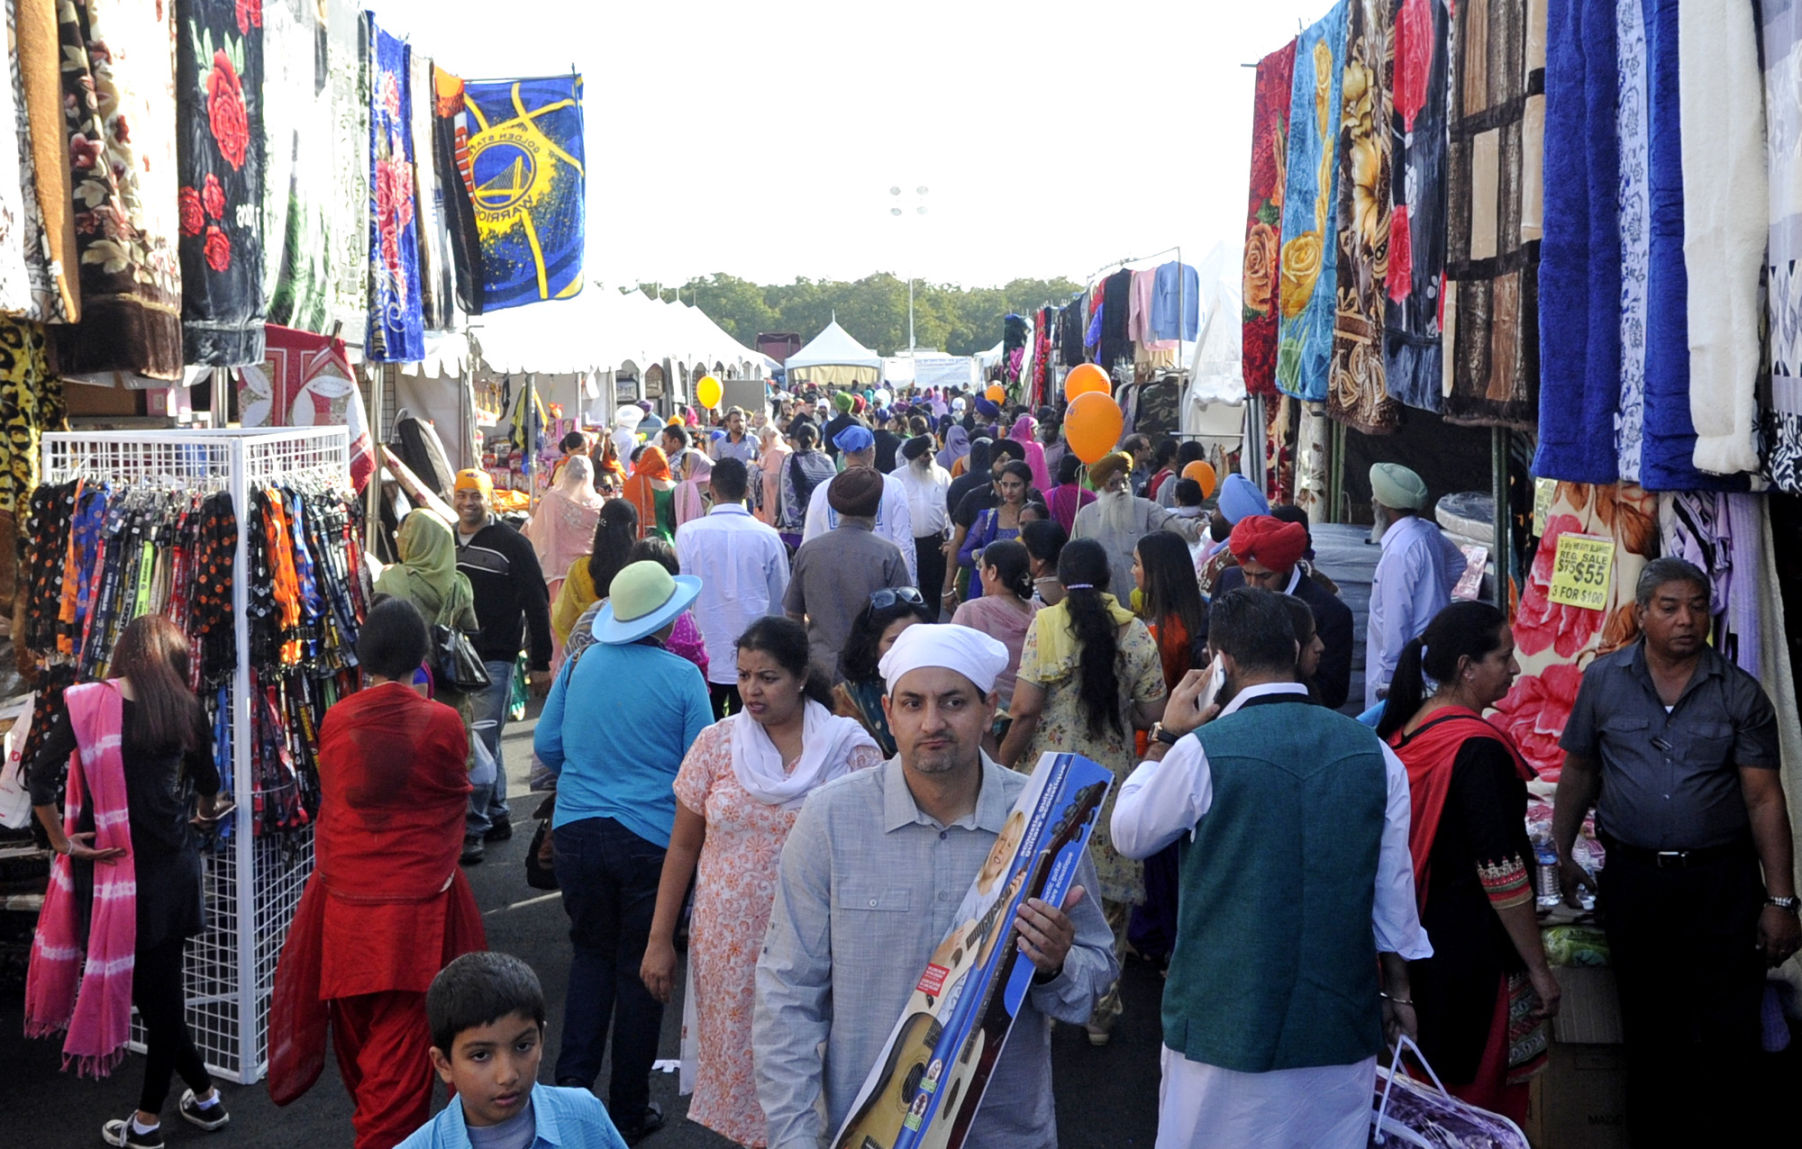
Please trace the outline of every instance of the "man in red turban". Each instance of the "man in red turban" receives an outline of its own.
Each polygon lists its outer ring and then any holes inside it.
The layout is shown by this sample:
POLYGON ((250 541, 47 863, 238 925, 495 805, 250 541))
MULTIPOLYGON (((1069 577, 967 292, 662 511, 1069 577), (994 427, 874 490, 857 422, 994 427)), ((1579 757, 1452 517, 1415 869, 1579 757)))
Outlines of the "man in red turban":
POLYGON ((1311 542, 1306 523, 1281 519, 1270 515, 1251 515, 1240 518, 1229 537, 1228 547, 1239 565, 1222 573, 1213 591, 1216 596, 1243 584, 1295 596, 1308 604, 1315 617, 1316 629, 1324 648, 1313 683, 1322 703, 1335 710, 1343 706, 1349 697, 1353 644, 1353 620, 1351 610, 1321 580, 1311 577, 1303 561, 1311 542))

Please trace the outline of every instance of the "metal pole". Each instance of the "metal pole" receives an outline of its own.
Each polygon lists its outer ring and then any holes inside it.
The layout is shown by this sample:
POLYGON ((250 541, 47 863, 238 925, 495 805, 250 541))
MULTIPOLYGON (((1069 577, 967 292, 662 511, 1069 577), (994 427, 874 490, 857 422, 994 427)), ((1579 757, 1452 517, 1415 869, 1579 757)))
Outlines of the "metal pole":
POLYGON ((246 440, 235 435, 229 439, 229 486, 241 526, 234 547, 233 610, 240 623, 236 629, 236 658, 231 695, 231 752, 236 810, 232 832, 234 856, 235 947, 237 986, 236 1018, 238 1061, 236 1081, 241 1084, 254 1083, 260 1076, 255 1054, 257 1031, 267 1023, 259 1002, 257 978, 256 865, 255 787, 251 709, 251 657, 248 600, 252 574, 248 529, 251 518, 250 492, 245 462, 246 440))
POLYGON ((1509 582, 1511 574, 1509 531, 1509 510, 1507 501, 1509 440, 1509 430, 1500 426, 1492 428, 1492 462, 1493 540, 1492 555, 1495 565, 1495 605, 1506 614, 1509 608, 1509 582))
POLYGON ((908 345, 911 358, 916 346, 914 316, 914 278, 910 275, 908 283, 908 345))

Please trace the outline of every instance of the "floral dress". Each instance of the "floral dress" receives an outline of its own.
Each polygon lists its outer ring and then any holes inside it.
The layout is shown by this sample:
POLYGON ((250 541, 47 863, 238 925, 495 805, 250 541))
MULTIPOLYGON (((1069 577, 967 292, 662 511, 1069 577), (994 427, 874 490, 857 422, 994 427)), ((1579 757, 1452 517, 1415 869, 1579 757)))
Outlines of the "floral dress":
MULTIPOLYGON (((756 963, 771 913, 781 850, 799 811, 769 805, 751 796, 737 781, 731 759, 732 723, 744 719, 731 715, 701 732, 686 756, 673 785, 679 803, 705 816, 706 838, 698 860, 689 951, 698 1025, 696 1079, 687 1117, 745 1146, 766 1146, 768 1123, 757 1098, 751 1051, 756 963)), ((882 760, 876 747, 865 745, 852 749, 847 764, 854 770, 877 766, 882 760)))
POLYGON ((1045 692, 1043 709, 1036 729, 1016 767, 1029 774, 1044 752, 1074 753, 1090 759, 1114 772, 1115 781, 1089 839, 1104 901, 1135 904, 1143 900, 1142 863, 1119 855, 1111 845, 1110 825, 1119 788, 1136 763, 1130 712, 1134 704, 1164 698, 1166 690, 1160 653, 1146 626, 1136 619, 1121 628, 1116 659, 1123 732, 1117 733, 1111 724, 1105 724, 1099 737, 1091 736, 1079 696, 1076 665, 1049 666, 1040 659, 1040 629, 1051 619, 1068 618, 1060 612, 1044 612, 1036 617, 1026 636, 1017 679, 1035 684, 1045 692))

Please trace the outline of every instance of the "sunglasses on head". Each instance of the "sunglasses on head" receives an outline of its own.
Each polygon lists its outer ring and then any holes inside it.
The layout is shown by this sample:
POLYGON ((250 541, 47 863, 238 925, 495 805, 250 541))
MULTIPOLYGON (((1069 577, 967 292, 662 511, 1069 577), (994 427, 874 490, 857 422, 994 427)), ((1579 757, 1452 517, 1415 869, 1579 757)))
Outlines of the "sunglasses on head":
POLYGON ((920 591, 913 587, 903 587, 901 588, 885 588, 872 592, 870 596, 870 607, 875 610, 885 610, 892 607, 898 602, 921 607, 925 603, 920 591))

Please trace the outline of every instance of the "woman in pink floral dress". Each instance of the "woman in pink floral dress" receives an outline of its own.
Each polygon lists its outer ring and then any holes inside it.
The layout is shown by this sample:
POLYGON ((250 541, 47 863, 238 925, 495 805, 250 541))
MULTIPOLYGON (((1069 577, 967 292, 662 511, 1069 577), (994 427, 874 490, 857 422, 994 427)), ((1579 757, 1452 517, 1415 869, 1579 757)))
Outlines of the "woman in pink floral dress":
POLYGON ((738 685, 745 709, 705 729, 690 749, 674 783, 678 807, 641 974, 652 996, 669 1001, 678 966, 672 938, 691 877, 696 876, 689 956, 698 1025, 698 1057, 689 1118, 745 1146, 765 1147, 768 1127, 756 1095, 751 1052, 755 967, 772 905, 781 849, 808 792, 834 778, 880 763, 882 754, 858 722, 831 715, 824 680, 810 676, 806 629, 787 618, 765 617, 752 624, 737 641, 738 685))

